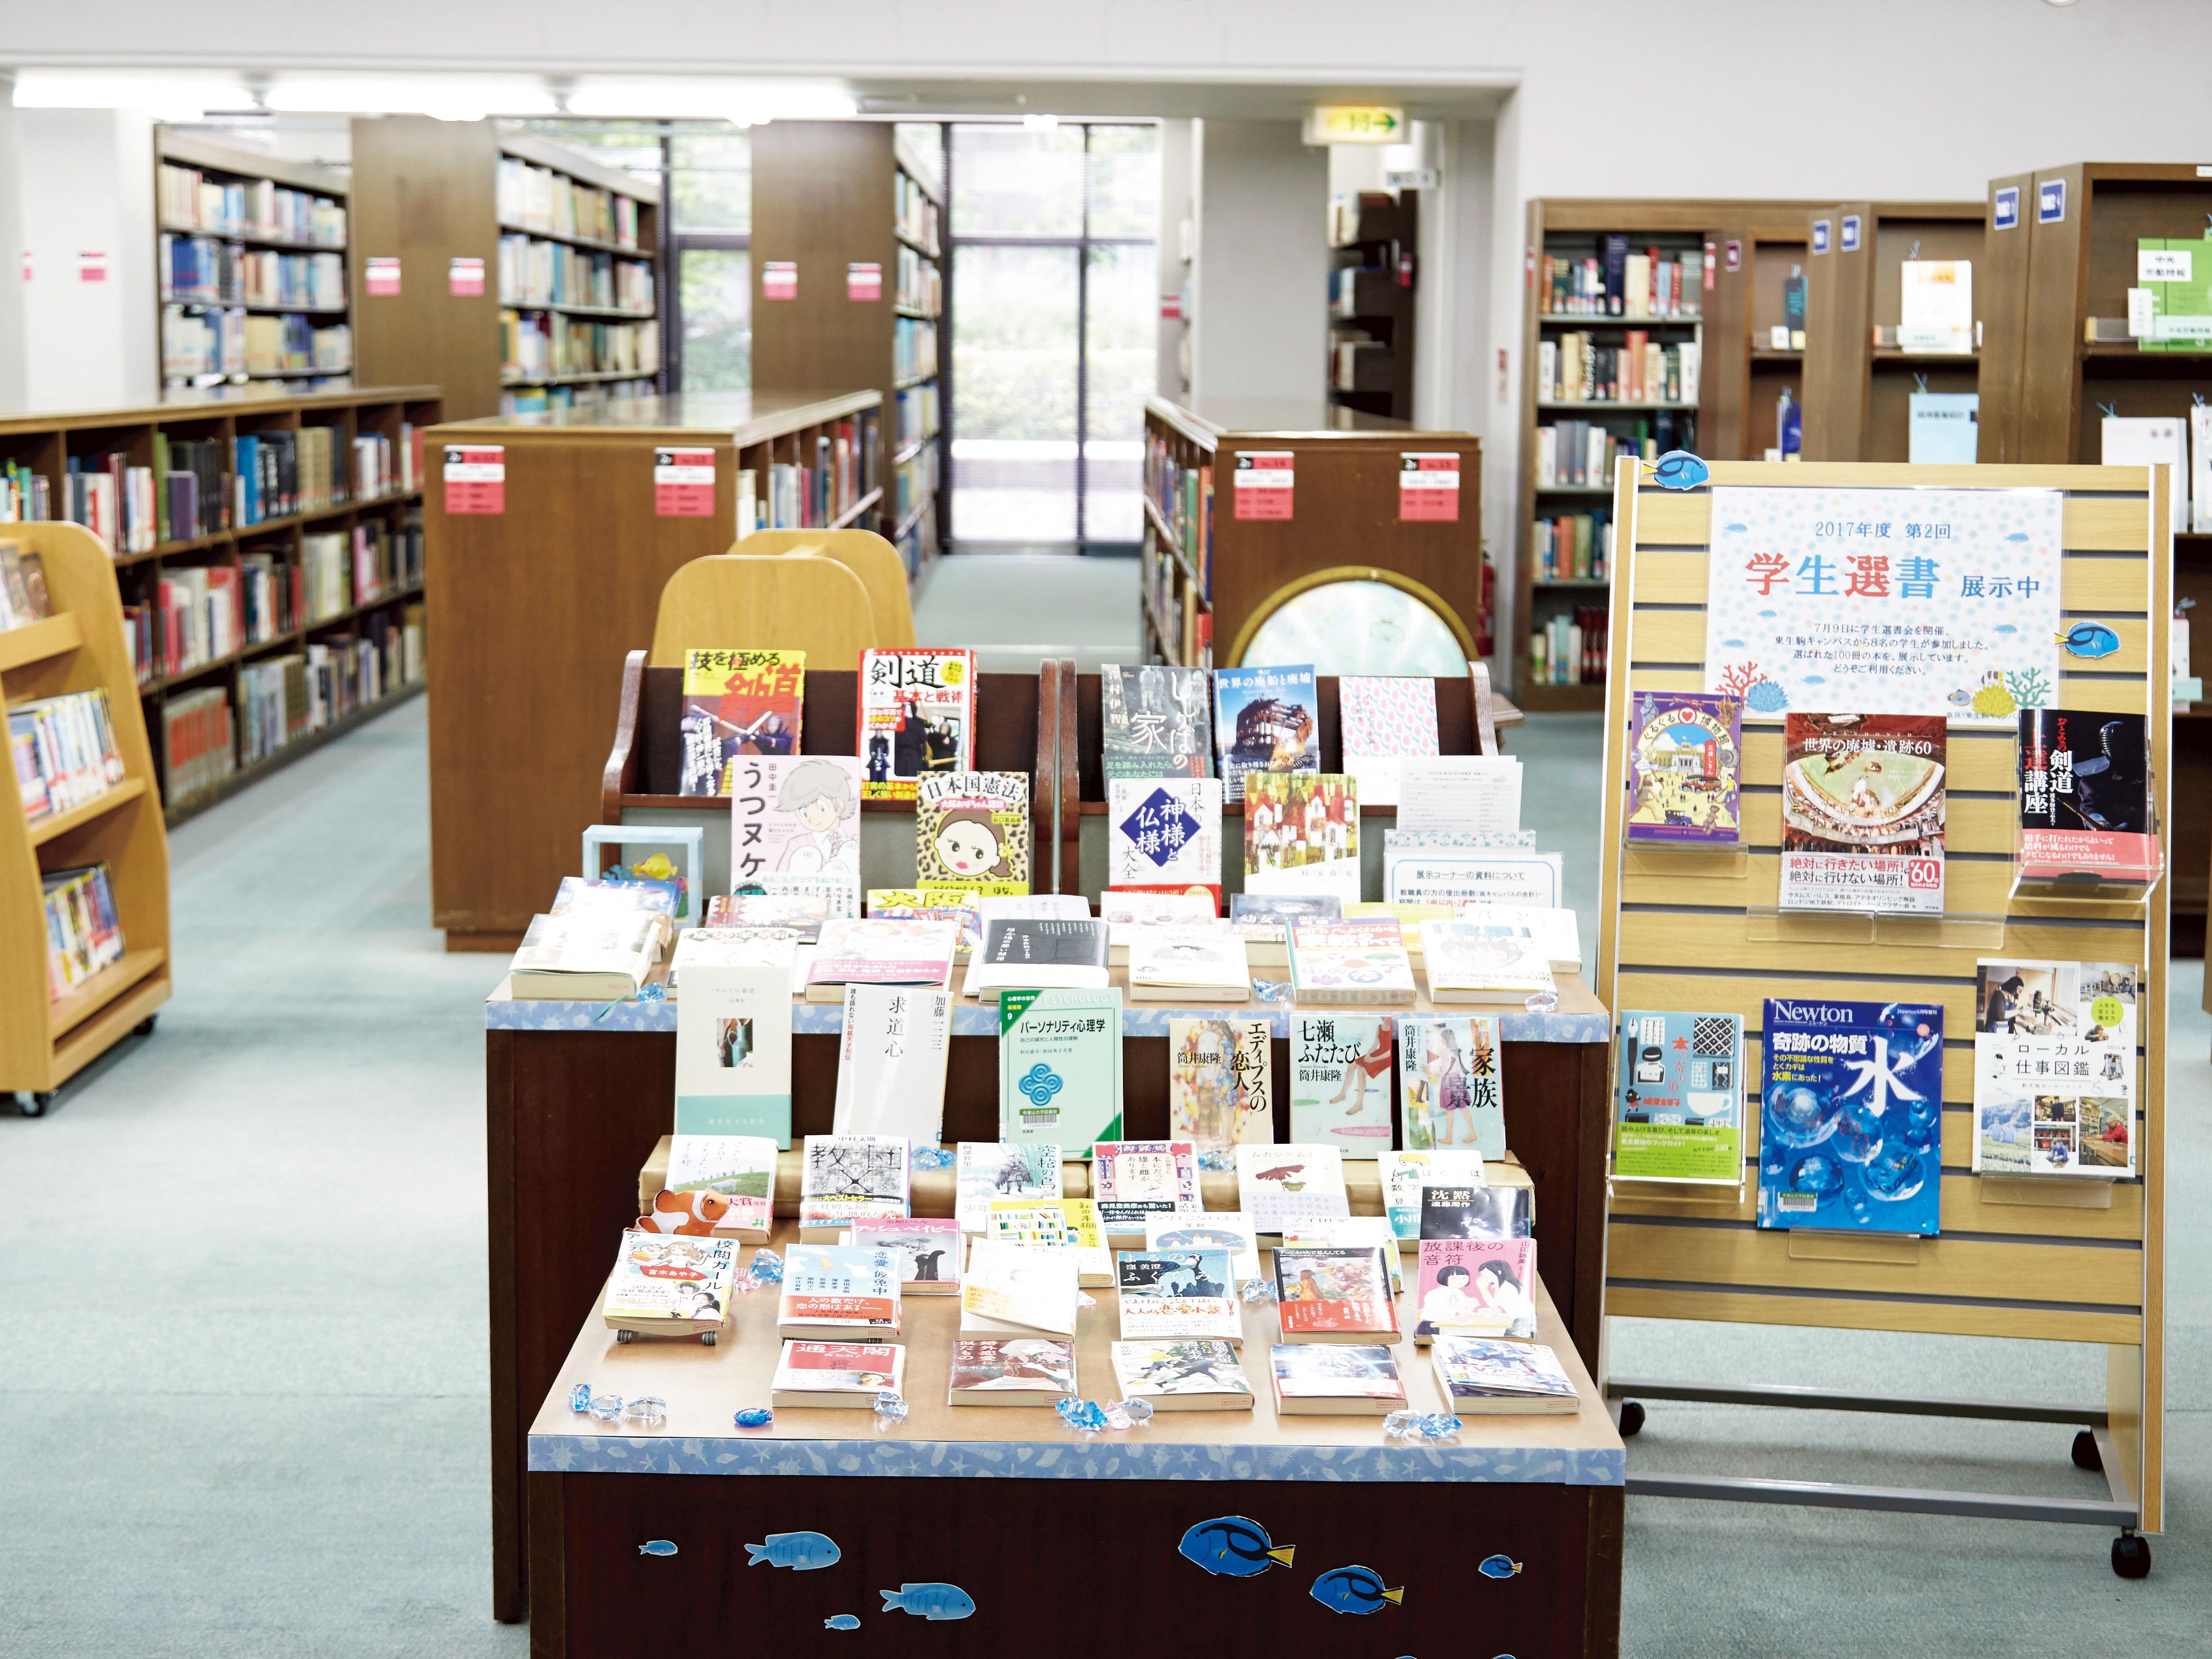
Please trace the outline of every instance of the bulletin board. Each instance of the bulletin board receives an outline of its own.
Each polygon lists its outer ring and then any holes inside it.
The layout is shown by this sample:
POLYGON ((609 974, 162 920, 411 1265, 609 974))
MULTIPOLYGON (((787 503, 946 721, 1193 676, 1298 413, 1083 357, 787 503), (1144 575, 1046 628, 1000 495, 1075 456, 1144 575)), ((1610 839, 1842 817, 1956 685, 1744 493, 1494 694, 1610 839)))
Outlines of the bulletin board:
POLYGON ((2014 723, 1950 720, 1945 914, 1923 921, 1778 912, 1784 742, 1781 724, 1747 713, 1741 753, 1742 849, 1713 855, 1622 842, 1631 699, 1638 691, 1705 690, 1709 555, 1715 541, 1714 487, 2062 490, 2062 616, 2109 623, 2120 648, 2094 661, 2063 656, 2051 707, 2146 714, 2156 816, 2171 869, 2169 662, 2172 556, 2165 485, 2147 468, 1714 463, 1705 487, 1668 491, 1626 461, 1616 479, 1617 557, 1610 660, 1627 666, 1608 685, 1598 995, 1609 1009, 1731 1012, 1745 1022, 1745 1183, 1739 1190, 1613 1182, 1605 1269, 1607 1315, 2098 1343, 2108 1355, 2104 1405, 2039 1411, 1996 1401, 1888 1401, 1798 1389, 1713 1389, 1608 1380, 1613 1398, 1698 1399, 2074 1423, 2093 1436, 2112 1492, 2110 1504, 1688 1477, 1652 1487, 1676 1494, 2114 1523, 2124 1531, 2157 1532, 2161 1518, 2163 1132, 2169 883, 2161 879, 2144 897, 2105 901, 2014 897, 2014 723), (1941 1002, 1946 1015, 1939 1237, 1762 1231, 1756 1225, 1763 1000, 1776 995, 1941 1002), (2139 965, 2136 1175, 2112 1182, 1974 1175, 1972 1048, 1978 957, 2008 955, 2139 965))

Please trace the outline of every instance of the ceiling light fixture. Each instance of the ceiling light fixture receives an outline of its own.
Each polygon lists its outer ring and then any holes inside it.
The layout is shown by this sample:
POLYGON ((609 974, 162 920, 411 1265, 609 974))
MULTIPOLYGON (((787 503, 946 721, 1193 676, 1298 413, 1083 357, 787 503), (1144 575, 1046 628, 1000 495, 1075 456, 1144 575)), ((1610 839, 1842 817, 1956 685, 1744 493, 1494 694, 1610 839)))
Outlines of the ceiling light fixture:
POLYGON ((179 73, 26 69, 16 73, 12 101, 17 108, 136 110, 167 121, 198 121, 210 111, 251 109, 255 100, 243 81, 226 76, 179 73))
POLYGON ((434 76, 279 76, 263 95, 267 108, 283 112, 382 114, 419 114, 451 121, 482 120, 490 115, 541 116, 557 112, 553 95, 540 80, 523 76, 483 77, 434 76))
POLYGON ((845 119, 858 114, 858 104, 848 88, 835 82, 774 79, 586 78, 581 79, 567 93, 567 112, 578 117, 720 119, 744 127, 779 119, 845 119))

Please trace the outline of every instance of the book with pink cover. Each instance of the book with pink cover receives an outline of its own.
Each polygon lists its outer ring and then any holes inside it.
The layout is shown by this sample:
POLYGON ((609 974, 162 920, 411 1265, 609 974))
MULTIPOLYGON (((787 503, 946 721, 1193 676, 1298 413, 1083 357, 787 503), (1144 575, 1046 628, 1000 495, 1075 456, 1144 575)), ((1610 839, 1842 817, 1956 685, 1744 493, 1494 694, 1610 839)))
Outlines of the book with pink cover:
POLYGON ((1343 769, 1357 781, 1359 801, 1367 805, 1394 805, 1398 803, 1402 758, 1437 755, 1440 752, 1434 680, 1425 678, 1347 676, 1339 680, 1343 769))
POLYGON ((949 987, 959 933, 955 922, 869 918, 860 920, 830 919, 822 922, 819 942, 807 976, 809 1000, 842 1001, 845 985, 854 983, 949 987))

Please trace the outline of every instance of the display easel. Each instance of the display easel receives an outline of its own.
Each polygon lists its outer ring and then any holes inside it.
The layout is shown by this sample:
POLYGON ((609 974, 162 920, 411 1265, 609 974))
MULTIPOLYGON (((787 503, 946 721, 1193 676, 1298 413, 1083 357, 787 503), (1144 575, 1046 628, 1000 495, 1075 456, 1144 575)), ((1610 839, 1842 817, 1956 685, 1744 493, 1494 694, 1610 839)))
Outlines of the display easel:
MULTIPOLYGON (((1747 1185, 1705 1195, 1614 1192, 1607 1234, 1608 1315, 2101 1343, 2108 1354, 2106 1402, 2072 1407, 1989 1400, 1888 1397, 1802 1388, 1702 1386, 1608 1377, 1625 1435, 1641 1427, 1644 1400, 1672 1400, 2078 1425, 2074 1461, 2107 1475, 2109 1499, 2085 1500, 1703 1475, 1629 1476, 1630 1492, 2116 1526, 2115 1571, 2142 1577, 2162 1517, 2163 1131, 2168 898, 2164 880, 2134 904, 2008 901, 2015 745, 2009 733, 1953 726, 1948 849, 2005 859, 1953 864, 1951 902, 1972 915, 1926 944, 1866 928, 1864 942, 1838 943, 1831 916, 1809 926, 1771 910, 1778 873, 1781 732, 1773 723, 1746 723, 1741 770, 1747 855, 1687 880, 1678 849, 1623 849, 1624 746, 1632 691, 1702 690, 1711 494, 1642 487, 1631 463, 1615 481, 1620 543, 1611 660, 1630 669, 1609 683, 1598 994, 1607 1007, 1729 1011, 1744 1017, 1748 1077, 1765 997, 1784 990, 1863 1000, 1899 980, 1945 1006, 1948 1033, 1972 1034, 1977 957, 1994 954, 2132 962, 2144 967, 2136 1177, 2106 1184, 1986 1181, 1971 1173, 1971 1065, 1954 1051, 1946 1063, 1941 1237, 1922 1240, 1755 1230, 1757 1090, 1747 1091, 1747 1185)), ((2063 604, 2067 615, 2112 618, 2124 648, 2094 665, 2063 659, 2058 706, 2148 714, 2160 836, 2171 866, 2167 631, 2172 564, 2165 483, 2147 468, 1714 463, 1713 486, 2038 488, 2065 490, 2063 604)))

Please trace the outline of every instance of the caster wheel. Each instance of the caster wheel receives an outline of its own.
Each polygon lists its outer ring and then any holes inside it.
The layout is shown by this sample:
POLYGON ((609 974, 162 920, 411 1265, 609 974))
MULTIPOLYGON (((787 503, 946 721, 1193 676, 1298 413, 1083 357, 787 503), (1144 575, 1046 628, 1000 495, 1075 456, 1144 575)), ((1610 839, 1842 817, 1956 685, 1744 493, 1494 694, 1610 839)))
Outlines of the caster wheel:
POLYGON ((53 1091, 32 1091, 18 1095, 18 1109, 21 1115, 26 1117, 37 1118, 46 1115, 54 1097, 53 1091))
POLYGON ((133 1035, 143 1037, 150 1036, 155 1030, 159 1015, 150 1015, 133 1028, 133 1035))
POLYGON ((702 1333, 701 1340, 703 1346, 712 1347, 717 1346, 718 1337, 718 1333, 711 1332, 702 1333))
POLYGON ((2101 1456, 2094 1435, 2089 1430, 2079 1431, 2071 1443, 2071 1460, 2077 1468, 2091 1473, 2102 1472, 2101 1456))
POLYGON ((1644 1425, 1646 1415, 1645 1409, 1638 1401, 1624 1401, 1621 1406, 1619 1431, 1623 1437, 1632 1437, 1639 1432, 1644 1425))
POLYGON ((2125 1533, 2116 1538, 2112 1547, 2112 1563, 2113 1572, 2124 1579, 2141 1579, 2148 1577, 2151 1570, 2151 1551, 2146 1539, 2131 1533, 2125 1533))
POLYGON ((635 1341, 636 1334, 634 1331, 624 1329, 616 1331, 616 1340, 618 1345, 628 1345, 635 1341))

